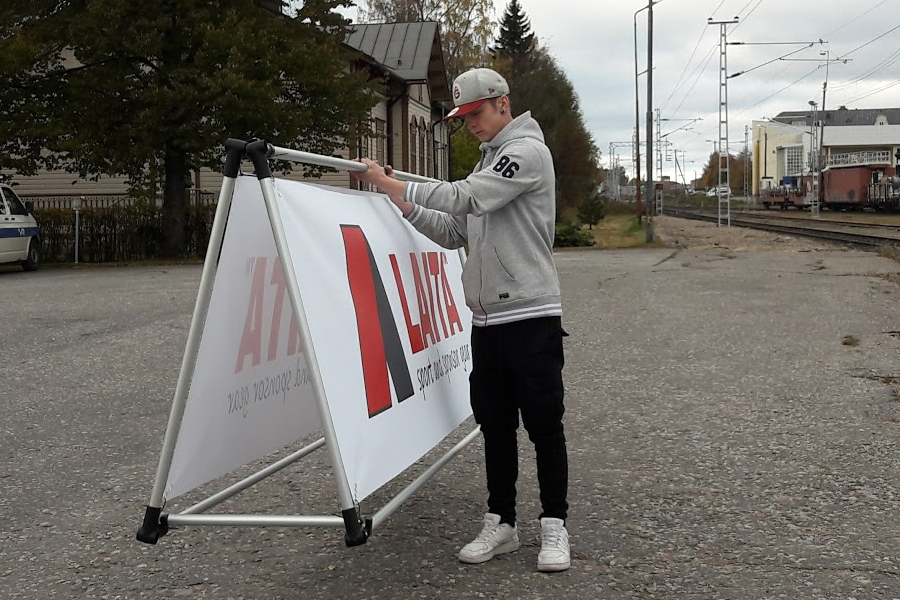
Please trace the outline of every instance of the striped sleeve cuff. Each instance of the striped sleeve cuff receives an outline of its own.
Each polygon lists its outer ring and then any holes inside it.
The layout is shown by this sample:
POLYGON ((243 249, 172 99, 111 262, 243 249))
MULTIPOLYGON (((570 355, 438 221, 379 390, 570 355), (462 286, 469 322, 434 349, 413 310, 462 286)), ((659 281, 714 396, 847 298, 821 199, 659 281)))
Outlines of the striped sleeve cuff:
POLYGON ((415 182, 407 182, 406 186, 405 195, 406 200, 413 203, 418 204, 416 196, 419 189, 419 184, 415 182))

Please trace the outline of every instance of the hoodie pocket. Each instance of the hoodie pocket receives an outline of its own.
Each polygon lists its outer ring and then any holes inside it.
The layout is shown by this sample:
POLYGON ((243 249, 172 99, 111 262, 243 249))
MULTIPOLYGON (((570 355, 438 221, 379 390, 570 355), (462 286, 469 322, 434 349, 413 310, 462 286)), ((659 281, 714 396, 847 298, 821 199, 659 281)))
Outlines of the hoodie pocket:
POLYGON ((521 287, 514 275, 508 271, 495 246, 487 246, 482 259, 482 291, 481 298, 484 305, 492 305, 516 300, 522 297, 521 287))
POLYGON ((481 302, 482 280, 483 280, 482 269, 482 258, 480 253, 473 253, 468 256, 463 268, 462 277, 463 289, 467 306, 474 310, 480 306, 481 302))

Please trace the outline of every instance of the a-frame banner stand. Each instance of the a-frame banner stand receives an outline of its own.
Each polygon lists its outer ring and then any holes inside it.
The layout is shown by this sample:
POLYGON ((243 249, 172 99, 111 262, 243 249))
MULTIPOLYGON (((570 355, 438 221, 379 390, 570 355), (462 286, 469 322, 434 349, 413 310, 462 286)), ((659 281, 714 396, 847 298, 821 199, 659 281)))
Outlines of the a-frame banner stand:
MULTIPOLYGON (((222 187, 151 497, 136 539, 153 544, 173 526, 344 526, 346 545, 359 545, 412 494, 479 434, 477 427, 369 518, 362 517, 360 503, 434 448, 470 415, 469 392, 471 313, 465 305, 461 281, 464 252, 444 249, 416 232, 384 195, 274 179, 269 159, 309 163, 351 171, 366 170, 361 163, 274 147, 261 141, 228 140, 222 187), (209 509, 323 446, 328 454, 341 510, 322 515, 208 514, 209 509), (287 453, 282 459, 177 513, 163 513, 167 501, 278 451, 287 453), (254 162, 256 179, 239 173, 245 157, 254 162), (298 440, 319 438, 298 450, 298 440)), ((434 181, 397 171, 399 180, 434 181)))

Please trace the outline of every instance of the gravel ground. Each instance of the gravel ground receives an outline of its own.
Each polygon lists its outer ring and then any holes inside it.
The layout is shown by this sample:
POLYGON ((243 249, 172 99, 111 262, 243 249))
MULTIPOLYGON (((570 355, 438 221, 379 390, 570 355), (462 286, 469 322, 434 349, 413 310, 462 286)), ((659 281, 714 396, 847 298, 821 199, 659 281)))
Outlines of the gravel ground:
MULTIPOLYGON (((567 313, 567 428, 570 445, 572 570, 552 576, 535 572, 539 527, 533 455, 523 434, 520 485, 521 550, 477 567, 458 564, 454 553, 478 530, 484 497, 480 442, 475 442, 384 524, 364 547, 346 549, 338 530, 184 528, 173 531, 153 547, 133 541, 152 483, 200 272, 197 267, 0 272, 0 297, 5 315, 0 333, 5 409, 0 425, 0 598, 208 598, 212 599, 439 598, 893 599, 900 598, 900 560, 896 555, 900 502, 897 468, 900 409, 893 378, 900 378, 896 275, 900 265, 871 253, 760 233, 657 218, 657 233, 674 248, 619 251, 568 251, 557 254, 567 313)), ((332 513, 337 505, 322 452, 219 507, 224 511, 276 514, 332 513)), ((363 503, 369 515, 420 470, 416 467, 363 503)), ((170 509, 204 496, 192 492, 170 509)), ((440 446, 442 450, 464 435, 461 430, 440 446)))
POLYGON ((668 245, 681 248, 690 248, 696 250, 726 249, 738 252, 763 250, 768 251, 797 252, 817 251, 829 249, 847 249, 846 245, 835 242, 818 240, 739 227, 718 227, 713 223, 663 216, 654 218, 654 232, 668 245))

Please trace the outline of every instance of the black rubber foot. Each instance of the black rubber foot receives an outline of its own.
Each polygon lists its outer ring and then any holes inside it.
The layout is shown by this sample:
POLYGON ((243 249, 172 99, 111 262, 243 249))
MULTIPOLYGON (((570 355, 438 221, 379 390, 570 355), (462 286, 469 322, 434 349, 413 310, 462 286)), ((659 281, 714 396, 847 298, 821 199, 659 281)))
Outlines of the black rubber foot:
POLYGON ((160 537, 164 536, 169 530, 168 524, 166 516, 161 515, 161 508, 147 506, 144 518, 142 525, 138 531, 136 537, 138 541, 149 544, 156 544, 160 537))
POLYGON ((360 519, 358 512, 354 509, 342 510, 342 514, 345 524, 346 533, 345 534, 345 544, 349 547, 357 546, 365 544, 371 532, 372 527, 372 523, 371 519, 366 519, 365 522, 360 519))

